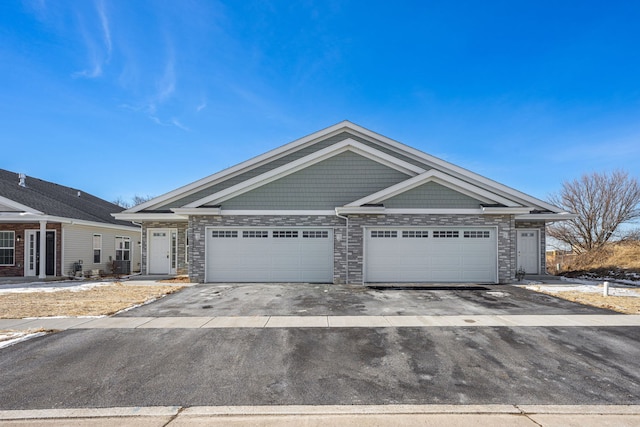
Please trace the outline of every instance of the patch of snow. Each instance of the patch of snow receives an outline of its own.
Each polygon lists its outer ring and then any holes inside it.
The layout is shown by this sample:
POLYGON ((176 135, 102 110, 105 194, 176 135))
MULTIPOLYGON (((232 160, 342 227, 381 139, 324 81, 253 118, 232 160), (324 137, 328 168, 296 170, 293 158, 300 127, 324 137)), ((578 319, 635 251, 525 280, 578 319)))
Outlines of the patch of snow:
POLYGON ((486 294, 497 297, 506 297, 510 295, 508 292, 496 291, 487 291, 486 294))
POLYGON ((0 349, 11 346, 17 343, 48 334, 46 332, 37 332, 33 333, 23 332, 5 332, 0 334, 0 349))
POLYGON ((87 282, 83 283, 73 282, 65 282, 64 284, 40 283, 36 283, 25 285, 17 285, 14 287, 6 287, 0 288, 0 295, 6 294, 23 293, 50 292, 68 291, 77 292, 89 290, 94 288, 112 285, 115 283, 113 282, 87 282))
MULTIPOLYGON (((573 291, 573 292, 594 293, 602 294, 604 288, 602 283, 584 280, 575 280, 574 283, 562 284, 533 284, 521 285, 523 288, 535 291, 554 293, 568 292, 573 291)), ((637 289, 633 289, 622 285, 614 284, 610 284, 609 289, 609 296, 640 297, 640 293, 637 289)))

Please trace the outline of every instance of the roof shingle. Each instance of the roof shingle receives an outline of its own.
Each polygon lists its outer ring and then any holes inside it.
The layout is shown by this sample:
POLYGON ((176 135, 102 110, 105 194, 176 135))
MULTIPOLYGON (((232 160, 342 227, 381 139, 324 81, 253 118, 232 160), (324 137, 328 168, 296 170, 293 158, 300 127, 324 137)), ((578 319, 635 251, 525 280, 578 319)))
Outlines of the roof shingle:
POLYGON ((48 215, 95 222, 99 222, 117 225, 131 226, 130 222, 115 220, 110 214, 125 210, 119 206, 78 189, 67 187, 33 177, 27 176, 25 187, 19 186, 19 174, 0 168, 0 195, 13 201, 40 211, 48 215))

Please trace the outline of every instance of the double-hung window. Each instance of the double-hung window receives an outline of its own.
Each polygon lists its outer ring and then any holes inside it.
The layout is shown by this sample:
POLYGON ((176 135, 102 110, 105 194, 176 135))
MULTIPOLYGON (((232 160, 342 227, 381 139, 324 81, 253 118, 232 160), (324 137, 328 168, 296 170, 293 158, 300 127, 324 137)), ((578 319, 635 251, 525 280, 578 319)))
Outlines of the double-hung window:
POLYGON ((10 266, 15 265, 15 231, 0 231, 0 265, 6 266, 10 266))
POLYGON ((101 261, 102 249, 102 235, 100 234, 94 234, 93 237, 93 263, 95 264, 99 264, 103 261, 101 261))

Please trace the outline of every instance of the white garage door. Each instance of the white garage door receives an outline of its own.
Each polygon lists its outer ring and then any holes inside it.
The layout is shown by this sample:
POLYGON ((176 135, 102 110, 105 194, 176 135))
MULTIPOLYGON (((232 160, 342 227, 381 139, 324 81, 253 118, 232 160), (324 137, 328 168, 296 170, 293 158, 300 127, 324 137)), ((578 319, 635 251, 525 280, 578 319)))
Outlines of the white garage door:
POLYGON ((474 282, 497 283, 497 249, 495 228, 454 228, 376 228, 366 229, 365 266, 365 281, 370 282, 474 282))
POLYGON ((207 229, 206 264, 206 282, 300 282, 331 283, 333 279, 333 237, 331 229, 237 229, 207 229))

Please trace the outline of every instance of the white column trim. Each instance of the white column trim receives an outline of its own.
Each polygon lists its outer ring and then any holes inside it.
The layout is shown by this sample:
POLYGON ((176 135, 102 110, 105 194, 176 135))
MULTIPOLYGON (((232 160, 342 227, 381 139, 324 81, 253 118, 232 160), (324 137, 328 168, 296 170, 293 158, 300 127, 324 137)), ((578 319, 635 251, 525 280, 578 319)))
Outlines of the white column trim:
POLYGON ((46 230, 47 222, 48 221, 44 220, 39 221, 40 225, 40 246, 39 257, 40 255, 39 264, 39 278, 42 279, 46 278, 46 259, 47 255, 46 248, 46 230))

